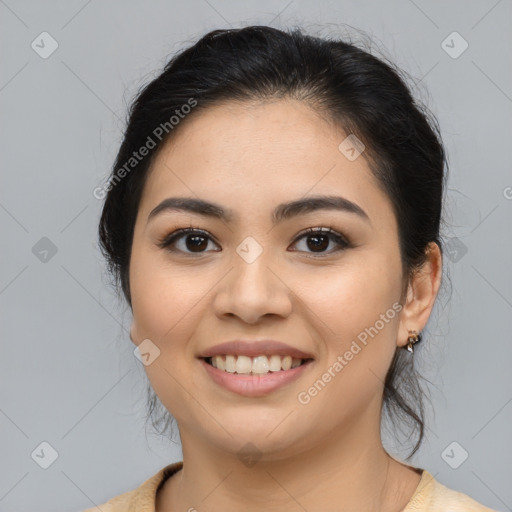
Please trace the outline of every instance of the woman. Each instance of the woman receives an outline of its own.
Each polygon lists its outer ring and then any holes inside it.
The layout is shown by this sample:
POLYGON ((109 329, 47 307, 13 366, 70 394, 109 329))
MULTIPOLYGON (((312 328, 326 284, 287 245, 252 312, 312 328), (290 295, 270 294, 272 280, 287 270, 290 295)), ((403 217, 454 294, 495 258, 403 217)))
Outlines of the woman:
POLYGON ((111 271, 134 315, 130 335, 153 389, 152 405, 161 402, 178 424, 184 460, 164 468, 137 488, 99 507, 104 511, 335 511, 490 511, 468 496, 442 486, 428 471, 405 464, 387 453, 380 438, 382 410, 404 412, 420 433, 411 455, 420 447, 424 432, 423 401, 413 362, 414 350, 434 306, 442 278, 441 210, 446 178, 445 155, 435 119, 418 107, 396 69, 349 43, 313 38, 298 30, 287 32, 259 25, 236 30, 214 30, 170 61, 163 72, 140 92, 130 112, 129 123, 108 185, 100 225, 100 241, 111 271))

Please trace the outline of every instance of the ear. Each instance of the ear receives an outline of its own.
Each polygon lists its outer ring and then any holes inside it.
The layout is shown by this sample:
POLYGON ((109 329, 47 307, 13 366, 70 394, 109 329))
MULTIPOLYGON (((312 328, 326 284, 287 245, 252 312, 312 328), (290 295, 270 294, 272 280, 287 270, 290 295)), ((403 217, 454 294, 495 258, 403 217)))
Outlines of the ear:
POLYGON ((398 346, 402 347, 406 345, 409 334, 409 330, 414 330, 420 333, 424 328, 429 318, 435 302, 441 282, 442 272, 442 255, 439 246, 432 241, 426 249, 427 260, 423 266, 415 273, 408 286, 406 301, 401 312, 397 343, 398 346))

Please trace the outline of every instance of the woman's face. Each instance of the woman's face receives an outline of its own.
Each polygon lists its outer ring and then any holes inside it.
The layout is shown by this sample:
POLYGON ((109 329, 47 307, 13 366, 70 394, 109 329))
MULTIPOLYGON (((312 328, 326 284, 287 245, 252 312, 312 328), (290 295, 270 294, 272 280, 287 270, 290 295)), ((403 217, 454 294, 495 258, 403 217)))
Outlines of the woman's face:
MULTIPOLYGON (((249 442, 268 460, 311 449, 316 444, 355 427, 362 436, 378 427, 384 380, 397 344, 404 345, 408 332, 399 315, 402 280, 397 227, 390 200, 378 187, 363 156, 352 150, 346 136, 300 102, 282 100, 271 103, 231 103, 213 107, 191 116, 157 156, 143 194, 135 226, 130 267, 130 285, 133 312, 132 341, 142 343, 147 374, 158 397, 177 420, 181 435, 234 455, 249 442), (200 357, 220 343, 242 339, 241 348, 230 348, 228 367, 251 341, 276 340, 313 358, 301 367, 258 375, 241 375, 212 367, 200 357), (188 198, 211 203, 225 212, 226 218, 195 212, 184 209, 163 209, 150 216, 151 212, 167 198, 188 198), (340 198, 356 206, 351 209, 281 206, 321 196, 340 198), (202 231, 178 237, 164 248, 158 244, 177 230, 192 227, 202 231), (334 234, 300 233, 309 228, 331 228, 334 234), (276 377, 284 379, 280 385, 264 386, 276 377)), ((266 371, 265 359, 249 360, 244 356, 239 367, 266 371)), ((267 345, 260 355, 283 355, 287 353, 267 345)), ((269 358, 269 364, 286 364, 285 359, 269 358)))

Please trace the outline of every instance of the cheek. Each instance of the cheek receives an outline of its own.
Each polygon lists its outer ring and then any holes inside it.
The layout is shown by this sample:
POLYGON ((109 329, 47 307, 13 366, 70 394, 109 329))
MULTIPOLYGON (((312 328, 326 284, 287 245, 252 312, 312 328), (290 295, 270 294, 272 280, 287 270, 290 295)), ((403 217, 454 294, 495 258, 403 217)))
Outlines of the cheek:
MULTIPOLYGON (((193 388, 190 383, 186 384, 190 370, 187 358, 192 357, 187 351, 188 343, 195 326, 200 321, 201 309, 200 299, 209 289, 208 285, 190 269, 181 270, 176 266, 166 265, 165 259, 150 252, 138 251, 134 248, 130 270, 130 286, 132 297, 133 325, 137 343, 149 338, 158 347, 159 355, 149 364, 143 367, 155 393, 176 420, 186 422, 191 404, 187 404, 188 395, 184 390, 184 384, 186 389, 193 388)), ((195 390, 189 389, 194 394, 195 390)))
POLYGON ((305 303, 324 325, 326 335, 331 338, 338 337, 343 341, 356 336, 366 328, 371 326, 379 319, 381 314, 385 314, 400 297, 401 282, 398 266, 388 259, 378 254, 370 254, 365 255, 361 253, 347 261, 344 265, 324 269, 320 272, 302 274, 297 286, 298 294, 305 303))
POLYGON ((400 306, 398 302, 401 286, 399 264, 391 256, 368 251, 365 255, 360 254, 341 268, 332 269, 323 276, 316 275, 315 280, 302 290, 302 295, 308 307, 314 314, 311 318, 316 318, 315 322, 321 336, 325 356, 317 377, 322 379, 322 375, 326 373, 324 380, 329 382, 322 393, 325 395, 317 401, 338 401, 338 397, 342 397, 349 409, 363 403, 367 403, 382 387, 390 363, 396 348, 400 306))
MULTIPOLYGON (((316 326, 317 332, 322 338, 323 352, 320 364, 312 379, 306 385, 298 399, 299 409, 305 418, 322 417, 326 428, 334 427, 367 409, 370 403, 378 403, 381 399, 386 374, 395 351, 399 317, 396 308, 400 285, 382 277, 382 270, 371 269, 369 264, 359 268, 353 267, 344 271, 332 272, 327 278, 316 280, 317 286, 309 286, 302 297, 308 297, 306 304, 314 314, 309 316, 316 326)), ((380 409, 377 404, 374 410, 380 409)))
POLYGON ((131 291, 134 322, 137 327, 139 336, 152 337, 168 346, 168 341, 174 339, 182 339, 177 333, 181 331, 188 325, 198 320, 195 316, 201 307, 197 307, 210 288, 207 282, 196 272, 190 267, 175 265, 166 262, 165 257, 155 252, 134 250, 130 270, 130 287, 131 291))

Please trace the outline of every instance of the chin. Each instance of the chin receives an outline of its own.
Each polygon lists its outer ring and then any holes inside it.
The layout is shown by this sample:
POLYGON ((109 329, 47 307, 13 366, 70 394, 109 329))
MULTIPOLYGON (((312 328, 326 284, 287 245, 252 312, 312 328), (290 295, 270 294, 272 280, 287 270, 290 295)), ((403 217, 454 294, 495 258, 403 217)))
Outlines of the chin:
POLYGON ((230 423, 226 419, 218 418, 219 422, 231 433, 232 437, 221 428, 221 436, 213 436, 210 429, 205 435, 207 444, 215 445, 222 451, 232 454, 238 458, 253 457, 269 461, 283 459, 297 453, 300 448, 300 439, 308 437, 296 430, 290 431, 290 425, 282 426, 283 414, 276 422, 260 421, 252 421, 247 414, 230 423))

